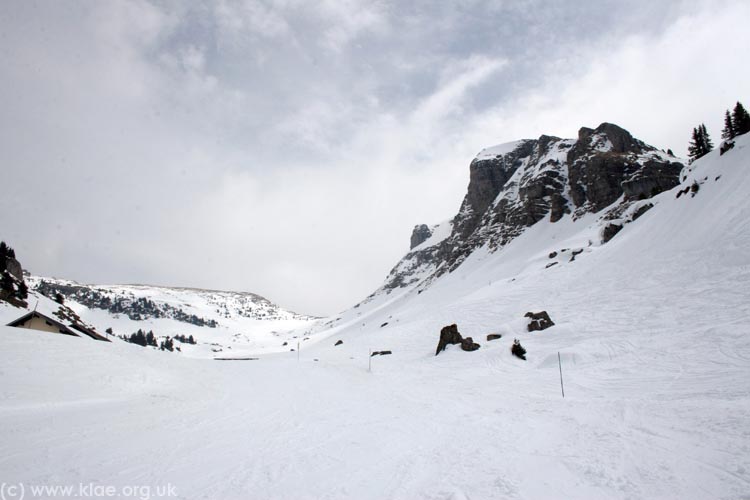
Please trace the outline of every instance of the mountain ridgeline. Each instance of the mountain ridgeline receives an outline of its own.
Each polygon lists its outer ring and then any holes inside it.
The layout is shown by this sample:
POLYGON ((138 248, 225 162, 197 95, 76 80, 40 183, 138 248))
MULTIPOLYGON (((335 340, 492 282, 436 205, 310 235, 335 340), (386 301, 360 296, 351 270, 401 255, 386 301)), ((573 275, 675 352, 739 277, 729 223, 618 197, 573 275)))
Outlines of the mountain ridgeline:
POLYGON ((29 276, 32 290, 51 298, 59 297, 66 303, 76 303, 90 310, 102 310, 113 316, 123 316, 137 322, 154 319, 171 319, 181 323, 202 327, 215 328, 225 320, 250 319, 269 321, 310 319, 309 317, 288 311, 264 298, 256 294, 250 293, 139 285, 86 285, 67 280, 29 276))
POLYGON ((678 185, 684 164, 678 159, 633 137, 629 132, 614 124, 604 123, 594 129, 580 128, 577 139, 563 139, 545 135, 533 140, 522 140, 485 149, 470 163, 470 179, 467 192, 458 213, 450 222, 430 228, 423 224, 416 226, 412 235, 410 252, 393 268, 380 291, 388 292, 398 288, 427 285, 436 278, 455 269, 476 249, 486 245, 489 251, 495 251, 517 237, 528 227, 546 218, 553 224, 567 216, 578 219, 587 214, 602 212, 602 242, 610 239, 620 226, 605 221, 622 219, 623 214, 636 211, 638 216, 650 207, 642 201, 678 185))

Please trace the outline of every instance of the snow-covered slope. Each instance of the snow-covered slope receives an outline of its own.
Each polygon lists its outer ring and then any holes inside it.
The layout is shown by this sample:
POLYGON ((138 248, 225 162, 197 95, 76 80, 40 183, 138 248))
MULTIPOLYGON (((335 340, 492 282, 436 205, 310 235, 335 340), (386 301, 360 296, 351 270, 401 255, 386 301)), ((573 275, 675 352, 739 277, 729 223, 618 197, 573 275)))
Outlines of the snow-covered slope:
MULTIPOLYGON (((93 326, 101 333, 111 328, 114 336, 129 336, 138 330, 152 331, 158 340, 177 335, 186 337, 193 336, 197 344, 179 344, 181 354, 196 357, 236 356, 267 352, 289 351, 297 341, 297 334, 289 334, 290 330, 301 329, 317 319, 288 311, 260 296, 252 293, 135 285, 85 285, 62 279, 27 276, 26 280, 33 295, 28 302, 32 310, 41 296, 42 304, 50 304, 49 309, 54 312, 59 306, 47 298, 63 295, 65 306, 71 309, 86 323, 93 326)), ((4 316, 0 311, 0 319, 5 319, 4 324, 22 314, 11 307, 4 316)))
POLYGON ((252 362, 192 360, 121 343, 86 342, 82 340, 0 327, 0 444, 0 472, 6 484, 41 485, 98 484, 116 488, 173 486, 178 498, 419 498, 734 499, 747 497, 750 485, 750 230, 750 138, 742 136, 725 156, 715 152, 694 163, 681 185, 618 210, 569 214, 554 223, 542 219, 501 247, 479 246, 451 272, 440 275, 426 288, 397 287, 315 327, 320 331, 298 353, 272 353, 252 362), (450 323, 482 345, 477 352, 463 352, 455 345, 434 356, 440 328, 450 323), (524 312, 547 310, 557 325, 541 332, 527 333, 524 312), (529 351, 525 363, 509 354, 514 337, 529 351), (615 222, 622 228, 604 244, 602 231, 615 222), (392 350, 392 355, 369 357, 369 350, 392 350), (566 397, 560 395, 559 351, 566 397), (500 340, 484 341, 487 333, 502 333, 500 340))

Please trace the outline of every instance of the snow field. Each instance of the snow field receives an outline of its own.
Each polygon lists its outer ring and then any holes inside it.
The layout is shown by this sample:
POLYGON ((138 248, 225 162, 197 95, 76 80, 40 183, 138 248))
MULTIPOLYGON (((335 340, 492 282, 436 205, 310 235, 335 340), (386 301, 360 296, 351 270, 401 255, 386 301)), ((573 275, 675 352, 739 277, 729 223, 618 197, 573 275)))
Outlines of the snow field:
POLYGON ((597 217, 537 224, 496 254, 478 250, 457 269, 418 294, 417 289, 396 291, 343 313, 331 328, 321 329, 296 353, 267 354, 254 361, 195 360, 125 344, 109 344, 2 327, 0 331, 0 478, 23 483, 174 484, 180 498, 537 499, 750 499, 750 273, 750 174, 745 136, 722 158, 716 152, 695 163, 686 183, 653 199, 656 206, 605 245, 599 245, 597 217), (453 322, 483 347, 468 354, 455 346, 434 357, 440 328, 453 322), (543 332, 525 332, 524 312, 547 310, 557 325, 543 332), (526 363, 509 355, 512 338, 519 338, 529 354, 526 363), (695 197, 674 195, 694 181, 703 183, 695 197), (367 372, 369 350, 391 349, 393 355, 372 358, 372 372, 367 372), (561 397, 556 353, 561 352, 566 398, 561 397), (584 249, 572 263, 559 252, 584 249), (546 270, 551 251, 557 251, 559 264, 546 270), (503 339, 486 342, 487 333, 502 333, 503 339))

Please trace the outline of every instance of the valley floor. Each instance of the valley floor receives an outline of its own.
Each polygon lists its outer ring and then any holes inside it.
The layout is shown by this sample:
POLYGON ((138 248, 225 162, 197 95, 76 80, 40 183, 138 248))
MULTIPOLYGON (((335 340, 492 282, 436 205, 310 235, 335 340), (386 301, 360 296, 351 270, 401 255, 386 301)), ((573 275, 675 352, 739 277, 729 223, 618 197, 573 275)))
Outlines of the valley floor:
POLYGON ((441 309, 413 310, 395 328, 348 336, 343 346, 333 347, 334 336, 303 351, 299 362, 294 352, 248 361, 195 360, 124 344, 109 344, 8 328, 0 330, 3 364, 0 375, 0 470, 4 482, 30 485, 102 485, 152 487, 173 485, 178 498, 414 498, 437 499, 490 498, 681 498, 750 498, 750 345, 745 339, 750 308, 742 292, 750 281, 750 269, 721 276, 689 273, 696 289, 686 291, 662 285, 661 293, 675 294, 669 305, 654 302, 645 292, 675 270, 665 266, 662 275, 618 284, 620 303, 587 290, 586 280, 549 281, 544 292, 538 279, 519 283, 504 296, 493 293, 441 309), (550 311, 558 325, 542 333, 524 333, 517 320, 499 326, 504 338, 487 344, 478 334, 513 310, 520 293, 526 296, 566 296, 566 308, 550 311), (465 353, 453 346, 435 358, 436 326, 442 319, 416 320, 436 315, 459 315, 464 319, 459 328, 484 344, 478 352, 465 353), (399 344, 392 357, 373 358, 373 371, 367 372, 367 346, 392 347, 399 344), (518 336, 530 353, 526 363, 509 356, 511 337, 518 336), (561 351, 567 396, 561 397, 556 352, 561 351), (701 307, 709 304, 724 304, 708 313, 701 307))

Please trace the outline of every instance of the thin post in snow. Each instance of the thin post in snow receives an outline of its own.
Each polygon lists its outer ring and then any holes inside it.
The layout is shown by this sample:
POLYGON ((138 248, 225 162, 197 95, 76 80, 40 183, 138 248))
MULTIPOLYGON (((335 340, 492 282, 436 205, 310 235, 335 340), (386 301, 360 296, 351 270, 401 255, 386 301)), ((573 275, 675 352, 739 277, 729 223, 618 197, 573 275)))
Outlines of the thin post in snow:
POLYGON ((372 349, 369 349, 368 366, 368 372, 371 372, 371 367, 372 353, 372 349))
POLYGON ((563 399, 564 397, 564 393, 563 378, 561 366, 561 360, 560 353, 558 350, 558 359, 560 375, 561 389, 563 399))
POLYGON ((299 363, 300 357, 300 343, 298 340, 297 345, 297 360, 299 363))

